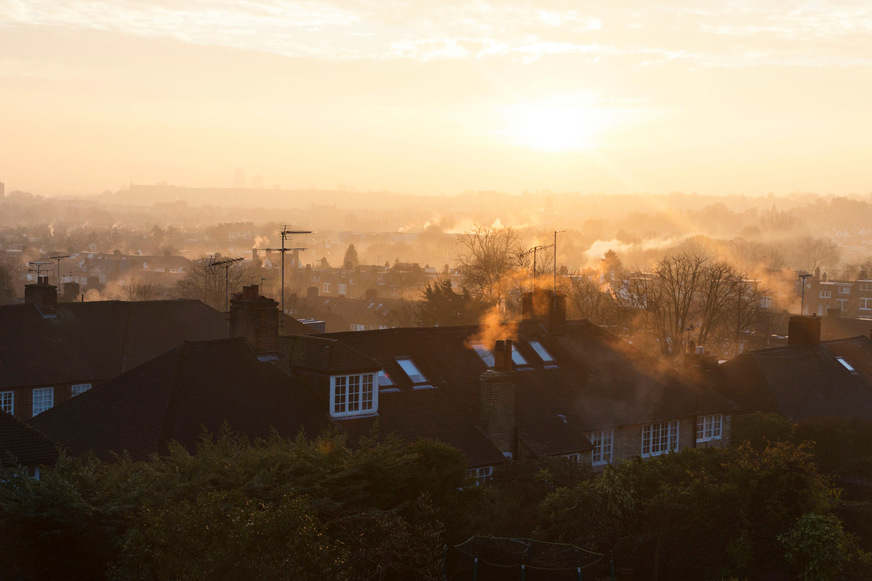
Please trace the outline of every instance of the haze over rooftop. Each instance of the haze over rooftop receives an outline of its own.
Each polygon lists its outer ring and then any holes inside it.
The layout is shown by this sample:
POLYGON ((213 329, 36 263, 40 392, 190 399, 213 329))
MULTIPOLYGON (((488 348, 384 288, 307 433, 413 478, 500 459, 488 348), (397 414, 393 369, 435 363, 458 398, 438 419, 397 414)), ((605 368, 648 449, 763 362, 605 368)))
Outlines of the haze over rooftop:
POLYGON ((244 169, 246 186, 261 180, 264 186, 377 189, 448 194, 470 189, 636 192, 696 191, 710 194, 810 191, 841 194, 869 192, 868 162, 872 148, 868 96, 872 91, 872 6, 865 2, 732 2, 704 4, 685 2, 621 2, 619 8, 539 0, 530 2, 213 1, 60 0, 51 2, 0 0, 0 182, 38 193, 92 193, 132 183, 166 182, 194 186, 233 185, 237 168, 244 169))

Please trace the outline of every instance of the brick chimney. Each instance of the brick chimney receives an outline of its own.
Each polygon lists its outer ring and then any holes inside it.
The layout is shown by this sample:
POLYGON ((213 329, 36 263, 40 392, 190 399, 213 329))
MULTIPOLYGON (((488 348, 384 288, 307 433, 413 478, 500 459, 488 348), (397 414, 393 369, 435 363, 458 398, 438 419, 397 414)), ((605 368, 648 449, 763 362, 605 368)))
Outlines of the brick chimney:
POLYGON ((34 304, 44 317, 53 317, 57 315, 57 287, 48 283, 48 276, 38 276, 37 284, 30 284, 25 286, 25 304, 34 304))
POLYGON ((821 335, 821 319, 815 316, 792 315, 789 321, 788 334, 788 344, 815 346, 820 343, 821 335))
POLYGON ((259 295, 259 285, 252 285, 243 288, 241 293, 236 293, 231 301, 230 314, 230 337, 243 337, 252 345, 259 359, 266 360, 276 358, 278 353, 278 329, 280 312, 276 301, 259 295))
POLYGON ((515 402, 516 396, 517 372, 513 370, 512 351, 512 340, 497 341, 494 350, 494 367, 484 372, 480 377, 480 411, 479 426, 495 446, 507 457, 516 457, 518 452, 518 441, 515 402))
POLYGON ((81 289, 79 283, 75 282, 68 282, 64 284, 63 289, 62 302, 75 302, 79 300, 80 294, 81 289))
POLYGON ((566 296, 561 293, 555 293, 551 290, 536 289, 532 292, 525 293, 522 298, 522 315, 524 320, 534 320, 538 322, 550 333, 554 335, 559 335, 565 333, 566 319, 566 296))

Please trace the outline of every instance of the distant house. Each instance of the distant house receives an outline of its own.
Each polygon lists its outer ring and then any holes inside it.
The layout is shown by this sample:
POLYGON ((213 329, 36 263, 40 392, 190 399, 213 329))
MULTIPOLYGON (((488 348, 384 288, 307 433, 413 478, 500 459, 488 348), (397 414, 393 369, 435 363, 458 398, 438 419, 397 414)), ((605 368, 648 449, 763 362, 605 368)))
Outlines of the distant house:
POLYGON ((58 303, 56 288, 43 277, 35 284, 25 286, 25 304, 0 305, 0 409, 21 419, 27 419, 82 393, 189 340, 224 338, 228 335, 226 316, 196 300, 127 302, 113 301, 58 303))
MULTIPOLYGON (((587 322, 566 323, 564 296, 545 300, 556 307, 540 318, 533 315, 533 295, 525 301, 527 318, 518 329, 516 339, 494 341, 479 327, 407 328, 302 336, 278 336, 276 302, 258 295, 258 287, 247 287, 231 301, 231 340, 188 343, 31 420, 32 425, 75 452, 94 449, 103 454, 126 449, 139 458, 162 450, 172 438, 193 449, 201 426, 214 431, 223 424, 252 436, 265 435, 272 428, 290 437, 302 430, 311 436, 330 425, 348 434, 352 444, 374 430, 412 440, 421 436, 450 444, 464 453, 471 474, 486 479, 496 465, 510 458, 554 456, 600 465, 631 456, 648 457, 692 447, 723 445, 729 441, 730 419, 736 404, 650 358, 636 352, 618 338, 587 322)), ((492 330, 512 334, 511 327, 492 330)))
POLYGON ((747 352, 719 366, 713 384, 721 394, 737 402, 743 412, 761 411, 780 414, 794 421, 819 416, 861 417, 872 421, 872 342, 868 335, 821 341, 821 318, 814 316, 793 316, 790 320, 788 345, 747 352))
POLYGON ((57 459, 58 451, 55 443, 39 431, 14 417, 10 414, 0 413, 0 469, 18 465, 29 467, 35 476, 39 478, 39 466, 54 464, 57 459))

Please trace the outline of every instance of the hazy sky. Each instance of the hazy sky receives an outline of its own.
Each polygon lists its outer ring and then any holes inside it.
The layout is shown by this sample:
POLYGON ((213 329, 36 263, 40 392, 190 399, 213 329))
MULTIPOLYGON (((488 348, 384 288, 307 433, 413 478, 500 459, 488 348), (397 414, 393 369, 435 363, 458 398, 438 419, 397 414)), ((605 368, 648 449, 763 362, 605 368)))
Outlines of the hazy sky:
POLYGON ((448 194, 470 189, 626 192, 772 193, 867 193, 872 191, 872 4, 868 1, 799 1, 694 2, 630 0, 620 2, 319 0, 0 0, 0 178, 8 187, 46 194, 114 190, 128 183, 231 187, 240 167, 249 186, 261 175, 264 186, 375 189, 448 194))

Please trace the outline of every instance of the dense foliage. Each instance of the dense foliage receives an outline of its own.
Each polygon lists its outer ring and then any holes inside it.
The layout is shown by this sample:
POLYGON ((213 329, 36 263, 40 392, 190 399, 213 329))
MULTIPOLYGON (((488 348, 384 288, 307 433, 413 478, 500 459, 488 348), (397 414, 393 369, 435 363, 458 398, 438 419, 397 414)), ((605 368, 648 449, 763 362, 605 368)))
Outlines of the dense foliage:
MULTIPOLYGON (((64 457, 38 480, 8 472, 0 486, 0 579, 241 579, 440 579, 444 546, 459 544, 473 535, 524 538, 566 543, 610 556, 618 568, 634 568, 639 578, 688 579, 728 578, 751 579, 774 573, 803 579, 870 578, 869 556, 859 549, 847 520, 861 513, 843 512, 831 480, 817 470, 809 445, 770 441, 757 447, 747 444, 725 449, 699 449, 648 459, 615 463, 600 473, 564 459, 522 460, 501 466, 487 485, 475 486, 465 476, 463 455, 445 445, 423 441, 410 444, 374 437, 350 449, 339 434, 327 434, 313 441, 302 438, 250 442, 231 433, 205 438, 194 456, 180 447, 146 462, 64 457)), ((591 574, 608 575, 608 558, 591 574)))

